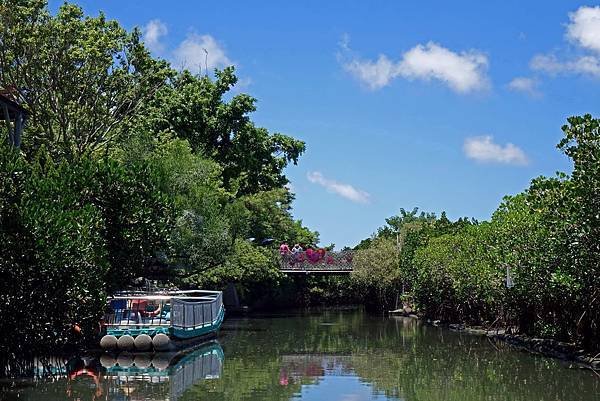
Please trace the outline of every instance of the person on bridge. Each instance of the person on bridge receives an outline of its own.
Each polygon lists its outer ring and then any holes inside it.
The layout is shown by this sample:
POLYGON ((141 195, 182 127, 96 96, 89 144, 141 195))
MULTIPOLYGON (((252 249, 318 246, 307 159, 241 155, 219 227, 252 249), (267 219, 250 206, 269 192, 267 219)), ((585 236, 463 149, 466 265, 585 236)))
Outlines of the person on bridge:
POLYGON ((294 260, 293 262, 292 257, 290 249, 287 243, 286 244, 285 242, 280 245, 279 250, 282 266, 286 267, 290 267, 293 266, 294 260))
POLYGON ((299 244, 295 244, 291 251, 293 257, 294 263, 302 263, 304 260, 304 254, 303 249, 299 244))
POLYGON ((292 249, 291 252, 294 256, 296 256, 301 253, 303 252, 303 248, 298 244, 295 244, 292 249))
POLYGON ((291 252, 289 247, 287 243, 286 244, 285 242, 281 244, 279 248, 279 252, 282 257, 289 255, 291 252))

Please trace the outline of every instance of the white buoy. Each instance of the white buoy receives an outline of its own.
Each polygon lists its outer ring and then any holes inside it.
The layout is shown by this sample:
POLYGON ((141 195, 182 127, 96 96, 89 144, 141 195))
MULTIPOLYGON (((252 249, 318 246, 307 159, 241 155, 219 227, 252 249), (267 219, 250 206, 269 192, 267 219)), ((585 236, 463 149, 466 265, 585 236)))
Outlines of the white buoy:
POLYGON ((114 357, 111 355, 105 354, 100 357, 100 363, 103 367, 108 369, 109 368, 113 367, 116 363, 116 361, 114 357))
POLYGON ((143 369, 148 368, 151 364, 152 361, 149 354, 139 354, 134 357, 134 362, 135 366, 141 369, 143 369))
POLYGON ((153 342, 151 337, 147 334, 141 334, 137 336, 136 336, 134 340, 134 344, 136 349, 140 351, 146 351, 151 349, 153 342))
POLYGON ((117 341, 117 345, 120 350, 132 350, 134 347, 134 339, 132 336, 128 335, 124 335, 120 337, 119 337, 117 341))
POLYGON ((152 340, 152 344, 153 344, 155 350, 159 351, 163 351, 168 350, 170 343, 170 339, 167 335, 163 333, 158 333, 160 334, 156 334, 152 340))
POLYGON ((169 355, 161 354, 160 353, 155 355, 152 361, 152 365, 157 369, 160 370, 164 370, 168 368, 170 363, 170 359, 171 359, 169 355))
POLYGON ((101 348, 105 350, 113 350, 117 348, 117 338, 113 335, 106 335, 101 338, 100 343, 101 348))
POLYGON ((117 358, 117 362, 120 367, 124 368, 131 367, 133 364, 133 359, 131 355, 127 353, 121 353, 117 358))

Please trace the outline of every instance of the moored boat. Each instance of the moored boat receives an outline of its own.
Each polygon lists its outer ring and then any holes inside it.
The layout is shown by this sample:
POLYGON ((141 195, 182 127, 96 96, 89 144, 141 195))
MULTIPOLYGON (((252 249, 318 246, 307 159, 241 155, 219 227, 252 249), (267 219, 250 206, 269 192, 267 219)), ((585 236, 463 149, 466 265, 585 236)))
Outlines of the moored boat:
POLYGON ((100 342, 101 349, 115 351, 172 351, 184 348, 216 335, 223 321, 225 312, 221 291, 190 290, 183 291, 149 292, 123 292, 112 297, 109 301, 106 314, 102 322, 103 332, 100 342))

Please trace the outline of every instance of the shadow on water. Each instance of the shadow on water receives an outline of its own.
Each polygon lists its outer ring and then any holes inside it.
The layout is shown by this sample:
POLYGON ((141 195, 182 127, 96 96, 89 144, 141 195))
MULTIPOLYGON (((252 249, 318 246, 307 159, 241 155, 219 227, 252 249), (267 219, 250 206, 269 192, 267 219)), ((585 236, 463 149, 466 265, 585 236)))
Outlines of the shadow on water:
POLYGON ((0 399, 8 401, 17 400, 134 400, 167 400, 177 401, 187 389, 202 380, 218 379, 221 374, 224 356, 221 346, 218 341, 211 341, 190 349, 176 353, 123 353, 115 355, 105 354, 72 358, 54 357, 35 358, 21 361, 18 365, 13 365, 12 378, 0 380, 0 399))

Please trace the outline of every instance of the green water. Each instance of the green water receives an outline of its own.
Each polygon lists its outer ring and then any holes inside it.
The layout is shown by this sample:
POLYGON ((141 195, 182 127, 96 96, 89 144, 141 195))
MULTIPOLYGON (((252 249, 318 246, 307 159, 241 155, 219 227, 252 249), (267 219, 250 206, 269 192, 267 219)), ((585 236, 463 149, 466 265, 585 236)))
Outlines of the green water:
POLYGON ((484 338, 423 325, 411 319, 374 317, 355 311, 328 311, 272 315, 242 319, 227 319, 217 343, 209 344, 184 357, 177 356, 169 362, 169 358, 152 356, 135 360, 123 356, 119 361, 129 368, 121 368, 108 358, 103 359, 104 367, 89 361, 91 371, 97 365, 99 374, 96 379, 84 374, 68 380, 57 373, 54 378, 20 382, 17 387, 0 391, 0 398, 11 400, 224 400, 256 400, 351 401, 384 400, 428 401, 445 400, 468 401, 475 400, 556 401, 600 400, 600 378, 593 372, 572 368, 566 363, 515 351, 502 344, 492 343, 484 338), (135 368, 138 363, 145 369, 135 368))

